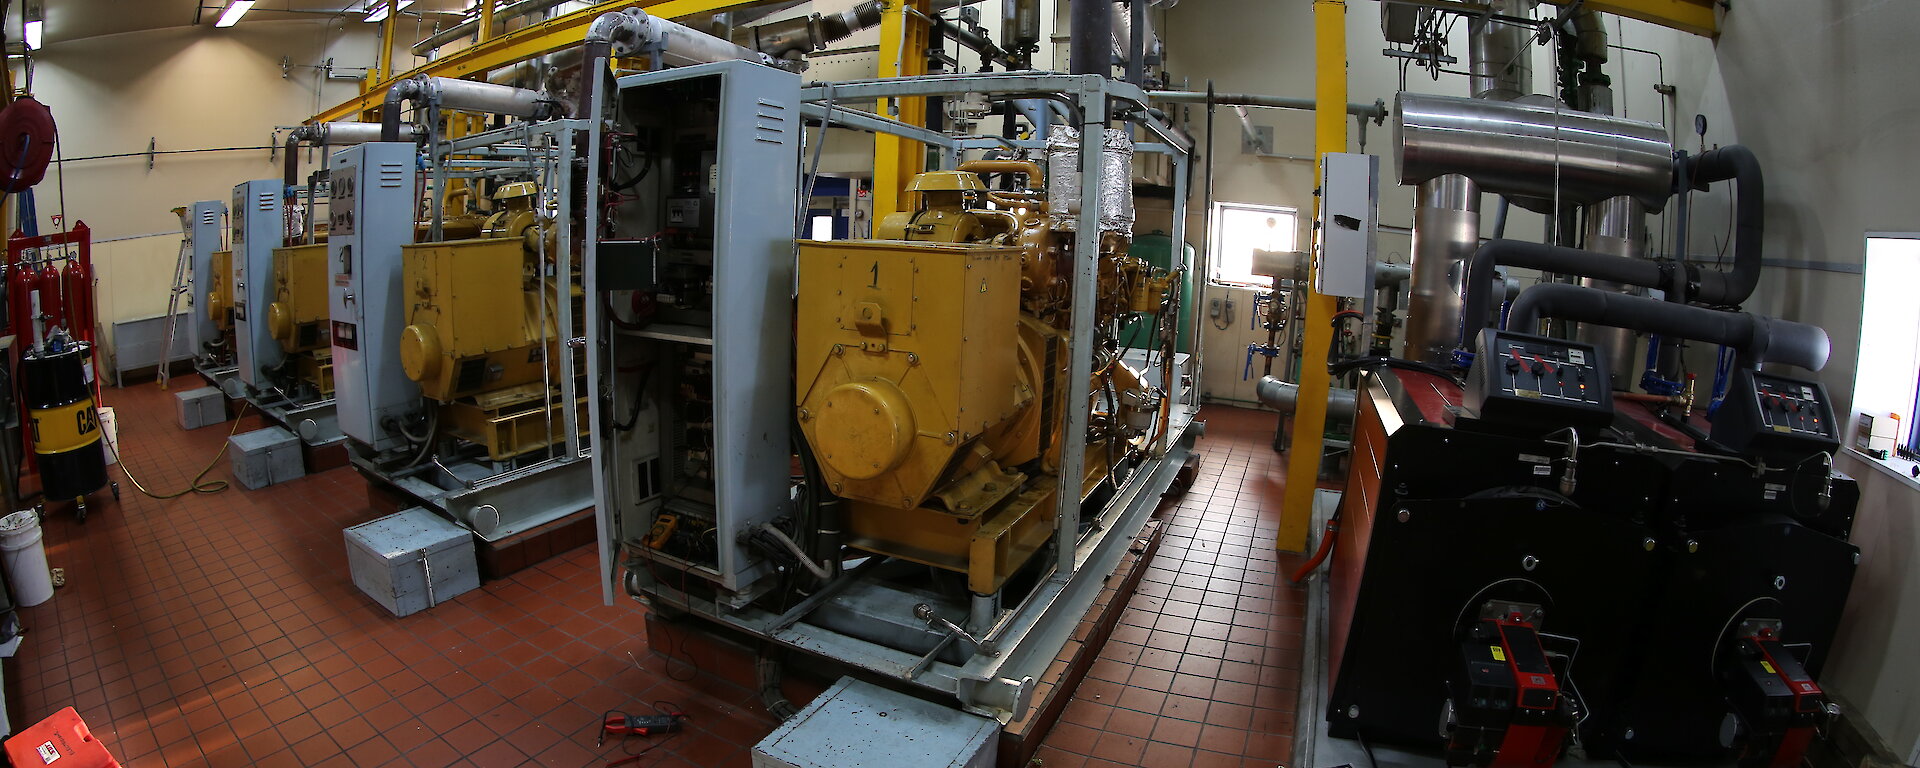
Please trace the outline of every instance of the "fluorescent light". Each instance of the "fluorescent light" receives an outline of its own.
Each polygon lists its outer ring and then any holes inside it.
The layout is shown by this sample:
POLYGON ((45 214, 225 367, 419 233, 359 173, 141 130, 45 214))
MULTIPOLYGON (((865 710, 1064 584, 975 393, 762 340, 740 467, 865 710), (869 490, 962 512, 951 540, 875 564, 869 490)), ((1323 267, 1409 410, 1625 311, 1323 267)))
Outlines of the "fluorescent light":
POLYGON ((25 22, 24 29, 24 40, 27 48, 33 50, 41 49, 44 27, 44 21, 38 20, 33 20, 25 22))
POLYGON ((215 23, 215 27, 219 28, 230 27, 236 24, 255 4, 256 0, 232 0, 215 23))
POLYGON ((368 22, 380 22, 386 20, 393 11, 402 10, 413 4, 414 0, 400 0, 396 3, 391 0, 381 2, 380 7, 372 11, 363 21, 368 22))

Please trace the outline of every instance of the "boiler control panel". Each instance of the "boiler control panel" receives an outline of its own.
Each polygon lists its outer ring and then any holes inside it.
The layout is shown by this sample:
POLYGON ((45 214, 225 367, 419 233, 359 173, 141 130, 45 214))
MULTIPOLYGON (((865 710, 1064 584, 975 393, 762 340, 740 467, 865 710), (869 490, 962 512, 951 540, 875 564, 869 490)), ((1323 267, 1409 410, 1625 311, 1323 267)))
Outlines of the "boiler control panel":
POLYGON ((1733 449, 1779 460, 1796 461, 1817 453, 1836 451, 1839 445, 1838 429, 1829 397, 1824 387, 1817 382, 1749 370, 1736 370, 1725 399, 1714 415, 1711 436, 1714 441, 1733 449))
POLYGON ((1604 359, 1593 346, 1581 342, 1487 329, 1478 341, 1475 360, 1469 374, 1465 406, 1483 423, 1539 432, 1569 426, 1594 427, 1610 424, 1613 413, 1609 376, 1604 359))

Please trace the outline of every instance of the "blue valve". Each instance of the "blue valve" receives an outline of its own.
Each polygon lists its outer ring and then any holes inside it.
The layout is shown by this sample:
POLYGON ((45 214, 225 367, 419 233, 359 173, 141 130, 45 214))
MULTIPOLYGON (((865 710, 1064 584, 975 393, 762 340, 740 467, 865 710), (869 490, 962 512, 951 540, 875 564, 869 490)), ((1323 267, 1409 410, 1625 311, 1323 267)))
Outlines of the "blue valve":
POLYGON ((1253 362, 1256 355, 1272 358, 1277 357, 1280 353, 1280 348, 1276 346, 1258 343, 1249 343, 1245 366, 1243 370, 1243 381, 1250 379, 1253 362))
POLYGON ((1641 388, 1651 394, 1661 396, 1676 396, 1682 393, 1683 387, 1679 382, 1665 379, 1659 375, 1657 371, 1649 369, 1644 372, 1640 384, 1641 388))

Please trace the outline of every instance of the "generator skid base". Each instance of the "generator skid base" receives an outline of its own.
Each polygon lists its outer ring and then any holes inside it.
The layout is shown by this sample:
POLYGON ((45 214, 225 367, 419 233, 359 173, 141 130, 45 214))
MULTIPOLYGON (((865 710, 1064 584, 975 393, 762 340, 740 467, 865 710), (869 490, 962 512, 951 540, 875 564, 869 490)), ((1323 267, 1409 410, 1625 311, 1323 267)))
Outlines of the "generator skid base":
POLYGON ((473 531, 483 542, 496 543, 559 520, 593 505, 590 464, 586 461, 529 461, 518 467, 501 468, 489 461, 429 461, 409 468, 404 457, 370 455, 361 444, 350 444, 349 461, 362 475, 473 531))
POLYGON ((630 570, 624 584, 630 596, 666 614, 689 614, 729 631, 776 644, 867 677, 911 685, 925 695, 1007 723, 1030 717, 1030 708, 1048 700, 1036 694, 1041 683, 1061 684, 1048 678, 1048 669, 1075 635, 1084 620, 1097 616, 1110 578, 1135 558, 1140 533, 1190 455, 1198 427, 1183 430, 1166 456, 1141 463, 1106 503, 1086 509, 1087 524, 1073 548, 1074 572, 1060 577, 1052 566, 1051 547, 1033 560, 1040 566, 1014 579, 1000 597, 1007 606, 984 634, 961 627, 973 606, 916 585, 928 568, 910 561, 874 556, 847 570, 827 586, 780 614, 752 604, 735 607, 687 588, 695 583, 663 566, 630 570))

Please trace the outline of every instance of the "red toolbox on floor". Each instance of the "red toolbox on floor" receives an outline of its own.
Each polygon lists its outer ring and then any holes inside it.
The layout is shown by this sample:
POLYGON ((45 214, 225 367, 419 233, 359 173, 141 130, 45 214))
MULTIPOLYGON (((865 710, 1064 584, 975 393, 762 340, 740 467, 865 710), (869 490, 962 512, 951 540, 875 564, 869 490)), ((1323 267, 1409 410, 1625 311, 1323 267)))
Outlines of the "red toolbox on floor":
POLYGON ((109 753, 105 746, 93 736, 73 707, 67 707, 33 726, 23 730, 5 741, 5 752, 15 768, 119 768, 120 764, 109 753))

